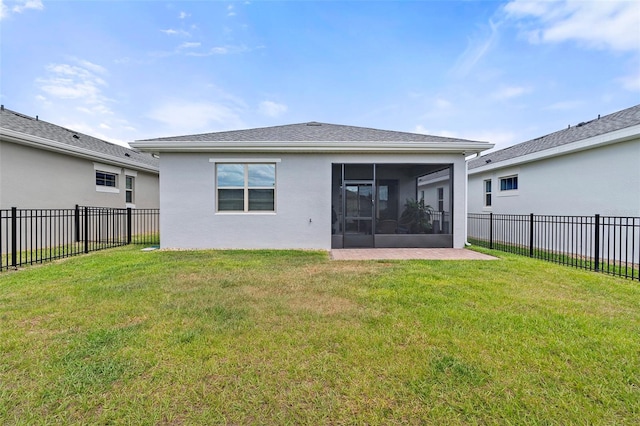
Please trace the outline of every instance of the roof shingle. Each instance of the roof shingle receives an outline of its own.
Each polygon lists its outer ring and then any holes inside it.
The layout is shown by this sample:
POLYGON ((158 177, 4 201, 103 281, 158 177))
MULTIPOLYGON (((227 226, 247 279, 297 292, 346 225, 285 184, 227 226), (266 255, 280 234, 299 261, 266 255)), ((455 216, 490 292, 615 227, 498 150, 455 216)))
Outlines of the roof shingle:
POLYGON ((578 141, 640 124, 640 104, 636 106, 585 122, 580 123, 575 126, 540 137, 500 150, 483 155, 470 161, 468 165, 469 170, 483 166, 489 163, 493 164, 518 157, 578 141))
POLYGON ((244 142, 358 142, 364 141, 379 142, 439 142, 443 143, 458 142, 477 142, 467 140, 421 134, 376 129, 360 127, 313 122, 251 129, 181 136, 147 139, 142 141, 227 142, 237 141, 244 142))
POLYGON ((74 147, 86 149, 100 154, 104 154, 124 160, 136 162, 142 165, 158 168, 159 164, 159 160, 151 155, 137 151, 118 145, 75 131, 35 118, 30 117, 10 110, 3 107, 0 111, 0 127, 6 129, 41 138, 66 144, 74 147))

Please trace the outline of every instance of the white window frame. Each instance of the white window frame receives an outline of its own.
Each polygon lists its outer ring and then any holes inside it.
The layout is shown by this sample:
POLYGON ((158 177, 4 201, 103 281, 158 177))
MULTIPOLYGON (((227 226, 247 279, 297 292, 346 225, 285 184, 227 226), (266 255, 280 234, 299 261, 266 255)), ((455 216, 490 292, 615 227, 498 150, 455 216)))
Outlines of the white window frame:
POLYGON ((124 169, 125 179, 125 203, 127 208, 136 208, 135 202, 136 198, 136 188, 137 172, 129 169, 124 169), (127 179, 132 177, 133 181, 132 189, 127 189, 127 179), (132 198, 132 202, 126 202, 126 194, 131 190, 132 198))
POLYGON ((265 158, 244 159, 240 158, 216 159, 212 158, 208 161, 214 164, 214 206, 215 214, 226 215, 232 214, 251 215, 274 215, 277 211, 277 182, 278 168, 277 163, 281 162, 281 159, 265 158), (239 164, 244 166, 244 187, 230 187, 222 189, 244 189, 244 210, 218 210, 218 185, 217 172, 219 164, 239 164), (274 187, 259 187, 249 186, 248 181, 248 164, 270 164, 274 165, 274 187), (249 189, 271 189, 274 193, 274 210, 249 210, 249 189))
POLYGON ((498 179, 498 187, 499 185, 498 192, 499 196, 517 196, 519 193, 519 179, 518 174, 509 174, 511 175, 500 176, 498 179), (502 182, 507 179, 511 179, 515 178, 518 180, 518 188, 514 189, 507 189, 503 190, 502 187, 502 182))
POLYGON ((488 179, 484 179, 483 182, 483 204, 484 208, 490 209, 492 207, 493 201, 493 186, 492 179, 490 178, 488 179), (489 195, 490 199, 491 200, 489 204, 487 204, 487 195, 489 195), (490 189, 490 191, 487 191, 487 183, 489 183, 490 189))
POLYGON ((135 207, 135 183, 136 177, 134 176, 129 175, 125 175, 125 199, 126 207, 136 208, 135 207), (131 193, 131 201, 127 201, 127 194, 131 193), (130 179, 132 184, 130 189, 129 187, 128 189, 127 185, 130 179))
POLYGON ((97 192, 114 193, 120 193, 119 184, 120 184, 119 179, 122 170, 120 168, 108 165, 98 163, 94 163, 94 183, 97 177, 96 175, 98 172, 115 176, 115 187, 95 184, 97 192))

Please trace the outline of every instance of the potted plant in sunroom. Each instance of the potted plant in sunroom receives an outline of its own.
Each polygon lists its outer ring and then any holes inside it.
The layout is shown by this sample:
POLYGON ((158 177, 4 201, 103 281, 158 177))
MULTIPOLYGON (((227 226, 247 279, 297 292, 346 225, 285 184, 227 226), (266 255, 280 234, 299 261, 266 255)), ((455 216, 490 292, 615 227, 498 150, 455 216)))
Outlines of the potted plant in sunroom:
POLYGON ((399 219, 399 225, 406 233, 413 234, 418 234, 429 233, 432 228, 431 218, 434 210, 430 205, 425 205, 424 200, 407 199, 402 213, 399 219))

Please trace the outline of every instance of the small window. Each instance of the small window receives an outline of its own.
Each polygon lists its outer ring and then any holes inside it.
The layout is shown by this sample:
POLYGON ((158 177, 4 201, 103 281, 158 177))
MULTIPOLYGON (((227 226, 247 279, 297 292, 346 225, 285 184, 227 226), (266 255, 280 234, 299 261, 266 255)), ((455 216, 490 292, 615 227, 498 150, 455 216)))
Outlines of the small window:
POLYGON ((134 196, 135 178, 132 176, 126 176, 126 190, 125 194, 126 198, 126 203, 133 204, 135 199, 134 196))
POLYGON ((117 175, 112 173, 104 172, 100 171, 96 171, 96 186, 100 186, 116 188, 117 186, 117 175))
POLYGON ((508 177, 500 178, 500 191, 510 191, 517 190, 518 188, 518 176, 516 175, 517 176, 512 176, 508 177))
POLYGON ((485 180, 484 183, 484 203, 485 207, 490 207, 492 204, 492 181, 490 180, 485 180))
POLYGON ((275 211, 275 164, 266 164, 253 163, 249 164, 216 164, 217 211, 251 212, 256 211, 271 212, 275 211))
POLYGON ((443 212, 444 210, 444 188, 442 187, 438 188, 437 187, 438 203, 438 211, 443 212))

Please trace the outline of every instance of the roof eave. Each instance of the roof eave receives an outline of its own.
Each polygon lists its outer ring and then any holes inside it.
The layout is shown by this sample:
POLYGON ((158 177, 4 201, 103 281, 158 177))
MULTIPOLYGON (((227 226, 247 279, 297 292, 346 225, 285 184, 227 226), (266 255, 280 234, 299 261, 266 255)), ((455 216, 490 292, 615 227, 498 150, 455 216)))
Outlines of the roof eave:
POLYGON ((159 173, 159 167, 154 166, 138 162, 134 160, 125 159, 75 146, 52 140, 4 128, 0 128, 0 135, 3 139, 13 143, 38 148, 69 155, 94 161, 100 161, 109 164, 120 166, 124 166, 143 171, 151 172, 157 174, 159 173))
POLYGON ((484 142, 376 142, 369 141, 355 142, 302 142, 262 141, 256 142, 236 141, 213 142, 209 141, 136 141, 129 144, 133 147, 141 151, 158 153, 167 152, 233 152, 272 153, 276 152, 287 153, 377 153, 385 152, 420 153, 430 152, 435 153, 462 153, 469 155, 490 149, 495 145, 484 142))
MULTIPOLYGON (((519 165, 558 156, 586 150, 640 138, 640 124, 633 126, 565 144, 539 151, 500 161, 493 162, 468 169, 468 174, 473 174, 490 171, 496 169, 519 165)), ((476 161, 475 157, 469 161, 476 161)), ((484 157, 480 157, 479 161, 484 157)))

